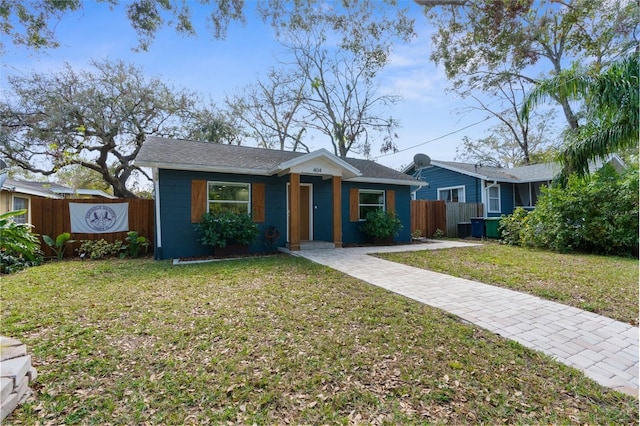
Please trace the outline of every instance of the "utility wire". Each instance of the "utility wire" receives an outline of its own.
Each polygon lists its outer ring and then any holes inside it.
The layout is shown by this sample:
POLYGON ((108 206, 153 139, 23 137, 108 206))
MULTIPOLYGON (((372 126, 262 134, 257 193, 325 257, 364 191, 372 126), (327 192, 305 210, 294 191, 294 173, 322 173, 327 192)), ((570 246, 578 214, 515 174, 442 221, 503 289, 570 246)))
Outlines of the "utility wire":
POLYGON ((442 139, 446 137, 462 131, 482 123, 492 118, 492 116, 488 116, 488 117, 476 122, 448 133, 432 139, 397 151, 377 156, 372 158, 373 160, 396 154, 419 147, 438 140, 442 139))

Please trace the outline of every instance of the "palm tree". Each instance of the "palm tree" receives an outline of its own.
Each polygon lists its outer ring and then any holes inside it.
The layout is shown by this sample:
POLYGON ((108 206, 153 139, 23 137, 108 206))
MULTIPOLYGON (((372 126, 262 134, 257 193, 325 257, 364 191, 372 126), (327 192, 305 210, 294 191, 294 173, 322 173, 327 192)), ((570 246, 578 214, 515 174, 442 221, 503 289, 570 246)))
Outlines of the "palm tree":
POLYGON ((635 52, 612 64, 599 72, 573 69, 541 82, 527 97, 521 111, 521 116, 526 117, 534 106, 551 97, 565 97, 571 100, 583 100, 585 107, 585 124, 567 132, 565 138, 565 144, 560 153, 560 160, 563 165, 562 175, 565 177, 574 172, 580 176, 589 174, 589 161, 629 148, 637 148, 639 139, 639 54, 635 52))

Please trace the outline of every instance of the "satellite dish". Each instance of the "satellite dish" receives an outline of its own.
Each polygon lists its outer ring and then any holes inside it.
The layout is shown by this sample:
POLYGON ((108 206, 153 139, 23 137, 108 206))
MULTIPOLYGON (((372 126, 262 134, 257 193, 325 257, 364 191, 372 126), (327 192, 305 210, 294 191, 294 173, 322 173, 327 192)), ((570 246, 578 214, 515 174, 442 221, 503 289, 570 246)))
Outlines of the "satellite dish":
POLYGON ((419 153, 414 156, 414 163, 417 168, 427 167, 431 164, 431 160, 429 156, 425 154, 419 153))

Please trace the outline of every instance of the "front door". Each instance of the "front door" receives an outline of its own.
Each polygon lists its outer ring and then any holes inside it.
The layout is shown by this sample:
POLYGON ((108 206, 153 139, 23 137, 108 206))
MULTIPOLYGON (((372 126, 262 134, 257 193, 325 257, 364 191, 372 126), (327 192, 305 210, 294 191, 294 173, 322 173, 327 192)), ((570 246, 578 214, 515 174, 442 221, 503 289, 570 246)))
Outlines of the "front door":
MULTIPOLYGON (((298 207, 300 214, 300 241, 308 241, 313 240, 313 211, 312 207, 313 203, 312 190, 312 184, 306 184, 300 183, 300 204, 298 207)), ((289 199, 290 195, 289 190, 289 184, 287 184, 287 205, 289 205, 289 199)), ((289 230, 289 222, 290 212, 288 212, 287 221, 287 230, 289 230)))

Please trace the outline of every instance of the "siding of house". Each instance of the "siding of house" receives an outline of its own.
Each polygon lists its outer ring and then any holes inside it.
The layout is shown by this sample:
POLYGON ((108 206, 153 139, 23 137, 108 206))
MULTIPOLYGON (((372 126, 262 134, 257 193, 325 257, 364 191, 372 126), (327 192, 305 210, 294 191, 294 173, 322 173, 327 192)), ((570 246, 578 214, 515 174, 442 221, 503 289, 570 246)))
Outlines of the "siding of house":
POLYGON ((263 236, 266 229, 273 225, 281 233, 276 245, 282 245, 286 240, 286 186, 287 178, 271 178, 267 177, 180 171, 166 170, 159 171, 161 236, 162 240, 162 252, 156 256, 163 259, 172 258, 198 256, 204 256, 212 254, 212 248, 198 242, 199 235, 195 230, 194 225, 191 220, 191 185, 193 180, 234 182, 247 183, 261 183, 265 185, 265 221, 258 224, 260 232, 260 237, 249 249, 254 252, 263 250, 265 242, 263 236))
POLYGON ((0 214, 9 212, 14 210, 13 201, 13 197, 19 197, 28 200, 27 204, 27 223, 31 223, 31 198, 42 198, 34 195, 29 195, 21 193, 6 191, 2 190, 0 193, 0 214))
MULTIPOLYGON (((258 240, 249 248, 253 253, 265 250, 264 230, 273 225, 280 233, 278 241, 274 242, 274 246, 283 246, 287 240, 287 185, 290 176, 274 177, 167 170, 160 169, 159 174, 159 188, 162 250, 156 253, 156 258, 162 259, 211 255, 213 249, 198 242, 199 235, 195 230, 191 218, 191 189, 193 180, 256 183, 264 184, 265 201, 264 222, 257 223, 260 231, 258 240)), ((364 243, 364 237, 358 229, 360 222, 349 222, 349 188, 393 190, 395 194, 397 213, 405 225, 396 241, 410 241, 410 189, 405 186, 353 183, 344 182, 342 188, 342 209, 343 243, 364 243)), ((313 184, 313 239, 321 241, 333 241, 332 180, 309 176, 301 176, 300 182, 313 184)))
POLYGON ((403 227, 398 236, 393 239, 397 242, 409 242, 411 238, 410 188, 407 186, 403 186, 379 184, 372 184, 345 182, 342 187, 342 217, 343 239, 343 244, 358 244, 366 242, 366 237, 359 229, 362 221, 350 222, 350 210, 349 201, 351 188, 360 189, 394 191, 396 216, 401 220, 403 227))
POLYGON ((416 194, 416 199, 429 200, 438 200, 438 189, 443 188, 459 186, 465 185, 465 202, 478 203, 482 203, 482 197, 479 191, 480 187, 480 179, 449 170, 436 166, 424 168, 420 171, 419 179, 425 181, 430 185, 421 188, 416 194))
POLYGON ((499 217, 513 213, 514 207, 514 203, 513 184, 511 183, 499 182, 500 188, 500 212, 497 213, 493 212, 488 212, 488 208, 484 209, 487 211, 486 216, 489 217, 499 217))

